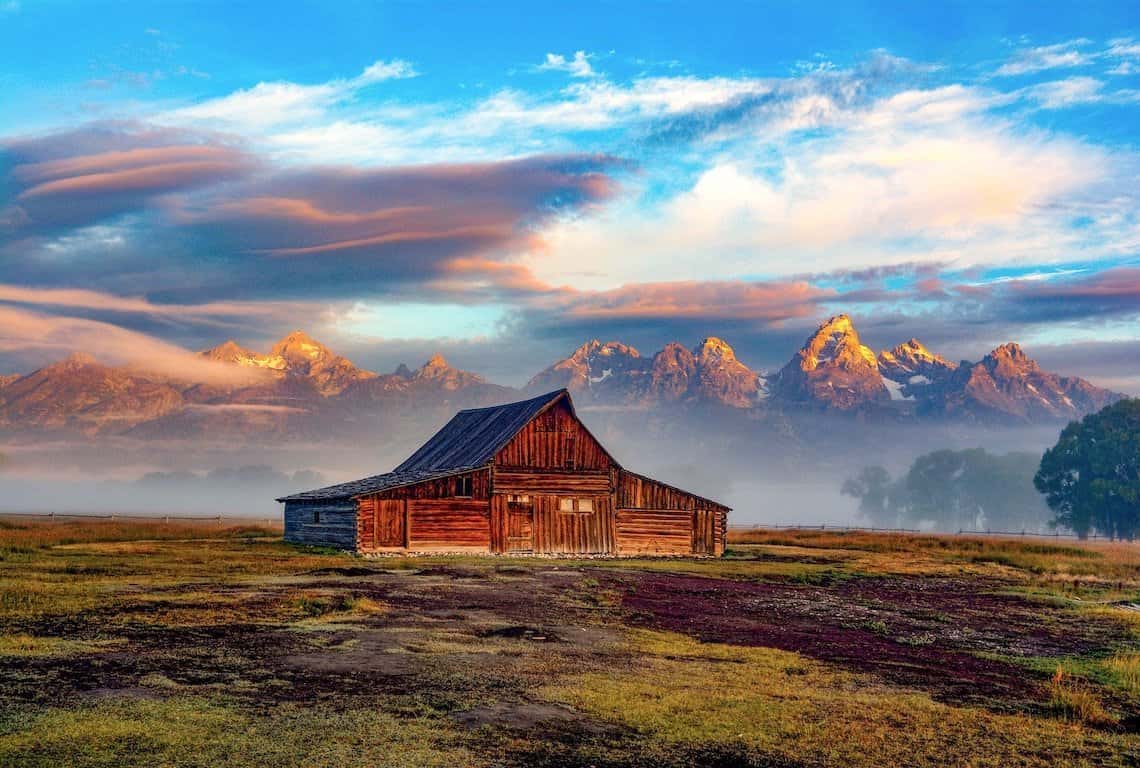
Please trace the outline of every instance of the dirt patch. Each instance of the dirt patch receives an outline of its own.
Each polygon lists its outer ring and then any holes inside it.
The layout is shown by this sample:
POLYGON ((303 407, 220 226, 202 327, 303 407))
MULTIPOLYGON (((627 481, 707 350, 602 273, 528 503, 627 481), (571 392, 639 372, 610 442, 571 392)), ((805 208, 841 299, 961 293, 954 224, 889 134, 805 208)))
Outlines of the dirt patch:
POLYGON ((451 714, 452 719, 468 728, 476 728, 486 726, 525 731, 571 725, 576 726, 574 730, 601 733, 613 730, 605 725, 590 719, 568 708, 542 702, 496 702, 451 714))
POLYGON ((856 578, 828 587, 735 581, 674 574, 637 573, 599 574, 595 577, 622 592, 622 606, 631 625, 683 633, 703 641, 778 648, 874 675, 888 682, 928 691, 937 700, 1006 709, 1039 703, 1046 697, 1045 677, 1016 664, 982 656, 987 654, 1017 656, 1083 654, 1123 638, 1117 626, 1096 623, 1016 597, 980 592, 977 587, 949 579, 911 578, 856 578))
POLYGON ((382 573, 384 572, 380 570, 363 567, 330 567, 309 571, 304 575, 313 576, 333 576, 356 577, 370 576, 382 573))
POLYGON ((553 643, 563 642, 561 638, 551 631, 538 628, 517 625, 481 631, 477 633, 480 638, 500 638, 519 639, 532 642, 553 643))

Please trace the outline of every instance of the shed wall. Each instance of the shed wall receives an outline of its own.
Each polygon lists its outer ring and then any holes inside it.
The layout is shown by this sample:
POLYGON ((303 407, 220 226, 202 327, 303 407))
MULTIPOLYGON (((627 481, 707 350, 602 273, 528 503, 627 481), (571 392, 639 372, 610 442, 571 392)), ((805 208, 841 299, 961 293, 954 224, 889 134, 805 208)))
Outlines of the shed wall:
POLYGON ((289 542, 317 546, 328 546, 351 550, 356 549, 357 536, 356 513, 356 501, 349 500, 295 501, 286 502, 284 512, 284 539, 289 542), (319 514, 319 522, 314 522, 315 516, 319 514))

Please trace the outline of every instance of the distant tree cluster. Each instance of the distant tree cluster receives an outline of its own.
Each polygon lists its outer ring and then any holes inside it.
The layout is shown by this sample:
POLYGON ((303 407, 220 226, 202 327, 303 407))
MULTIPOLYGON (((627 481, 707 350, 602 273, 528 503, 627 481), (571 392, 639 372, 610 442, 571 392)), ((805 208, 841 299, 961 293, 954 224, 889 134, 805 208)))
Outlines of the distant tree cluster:
POLYGON ((882 466, 869 466, 843 484, 841 493, 858 499, 860 514, 873 525, 884 527, 931 527, 942 530, 1040 530, 1049 523, 1049 509, 1034 489, 1034 474, 1038 466, 1038 456, 1028 453, 993 454, 980 448, 965 450, 940 450, 918 457, 904 476, 894 480, 882 466))
POLYGON ((1124 399, 1069 425, 1063 430, 1056 445, 1045 452, 1034 480, 1035 486, 1045 497, 1049 507, 1056 513, 1055 522, 1071 529, 1084 539, 1093 531, 1107 537, 1133 540, 1140 531, 1140 399, 1124 399))

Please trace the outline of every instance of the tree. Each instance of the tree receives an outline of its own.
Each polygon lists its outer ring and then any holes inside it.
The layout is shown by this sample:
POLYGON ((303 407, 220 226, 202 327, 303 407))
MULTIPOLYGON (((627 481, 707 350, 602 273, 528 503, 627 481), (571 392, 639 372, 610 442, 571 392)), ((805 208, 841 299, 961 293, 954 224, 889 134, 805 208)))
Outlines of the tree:
POLYGON ((887 470, 880 466, 867 466, 854 478, 846 480, 841 489, 841 494, 859 499, 859 513, 874 525, 881 526, 892 526, 898 524, 898 510, 892 495, 896 489, 887 470))
POLYGON ((903 478, 892 482, 886 470, 880 467, 865 467, 858 476, 845 481, 841 493, 859 499, 860 514, 877 525, 910 525, 947 530, 980 529, 1021 531, 1041 529, 1048 522, 1049 510, 1035 490, 1033 480, 1039 456, 1026 453, 996 455, 979 448, 968 450, 939 450, 917 457, 903 478))
POLYGON ((1133 540, 1140 529, 1140 399, 1124 399, 1065 427, 1056 445, 1045 452, 1033 482, 1055 514, 1054 524, 1069 527, 1084 539, 1094 529, 1105 536, 1133 540))

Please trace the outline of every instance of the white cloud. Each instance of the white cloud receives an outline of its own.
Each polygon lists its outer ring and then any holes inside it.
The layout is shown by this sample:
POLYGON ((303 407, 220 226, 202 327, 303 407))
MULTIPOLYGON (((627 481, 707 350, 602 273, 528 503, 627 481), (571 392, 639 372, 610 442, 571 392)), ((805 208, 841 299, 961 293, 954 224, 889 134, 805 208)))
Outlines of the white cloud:
POLYGON ((559 221, 543 234, 546 247, 529 255, 528 263, 539 279, 597 289, 644 280, 732 278, 742 275, 784 275, 918 261, 948 261, 964 266, 1035 258, 1039 264, 1071 257, 1083 234, 1074 234, 1067 223, 1083 209, 1073 201, 1110 174, 1106 154, 1092 146, 976 115, 962 91, 950 90, 942 93, 948 104, 937 107, 934 93, 889 99, 864 113, 846 113, 847 126, 832 137, 808 141, 786 141, 779 145, 739 143, 715 158, 687 189, 650 208, 624 203, 597 216, 559 221), (754 165, 774 151, 779 158, 774 165, 754 165))
POLYGON ((1027 97, 1035 101, 1044 109, 1060 109, 1100 101, 1104 98, 1103 89, 1103 82, 1095 78, 1082 76, 1042 83, 1028 87, 1021 92, 1027 97))
POLYGON ((356 86, 360 86, 392 79, 403 79, 416 77, 418 73, 409 62, 397 59, 389 62, 379 60, 365 68, 361 74, 351 82, 356 86))
POLYGON ((356 78, 332 80, 324 83, 307 85, 283 81, 258 83, 253 87, 166 113, 157 117, 160 122, 202 124, 213 125, 220 122, 232 128, 259 131, 285 124, 297 124, 323 118, 331 107, 351 99, 363 88, 386 80, 413 77, 417 74, 411 64, 400 60, 378 61, 368 66, 356 78))
POLYGON ((565 72, 574 77, 585 78, 595 77, 597 74, 590 63, 593 54, 588 54, 580 50, 574 53, 572 57, 568 58, 560 54, 547 53, 543 62, 536 68, 540 70, 557 71, 565 72))
POLYGON ((1000 76, 1015 76, 1033 73, 1050 69, 1079 67, 1091 63, 1096 56, 1079 49, 1086 46, 1092 41, 1083 38, 1057 44, 1020 49, 994 73, 1000 76))
POLYGON ((183 348, 148 335, 108 323, 82 318, 47 315, 20 308, 0 305, 0 352, 17 354, 35 352, 53 355, 70 352, 85 352, 103 363, 129 365, 139 370, 181 381, 203 382, 224 385, 246 384, 257 380, 257 374, 248 369, 207 360, 183 348))
POLYGON ((1105 52, 1107 56, 1118 58, 1140 58, 1140 43, 1131 38, 1117 38, 1109 41, 1109 47, 1105 52))

